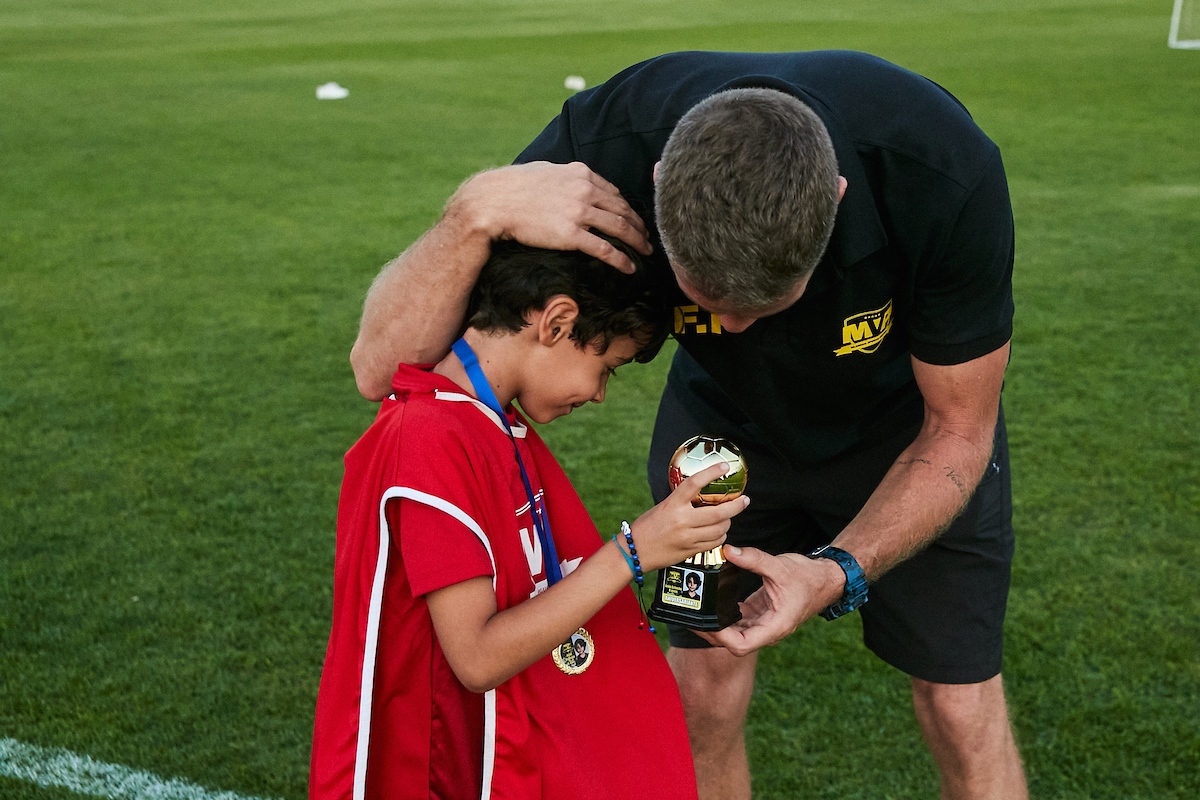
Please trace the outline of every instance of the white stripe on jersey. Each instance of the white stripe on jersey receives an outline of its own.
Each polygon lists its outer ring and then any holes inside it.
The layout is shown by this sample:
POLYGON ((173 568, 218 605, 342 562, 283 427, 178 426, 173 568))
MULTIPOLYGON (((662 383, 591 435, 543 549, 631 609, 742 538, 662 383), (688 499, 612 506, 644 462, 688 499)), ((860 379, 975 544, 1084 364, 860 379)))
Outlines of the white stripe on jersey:
MULTIPOLYGON (((507 433, 503 424, 497 414, 485 404, 466 394, 435 390, 435 399, 456 402, 468 402, 472 404, 482 412, 498 427, 507 433)), ((511 425, 513 437, 518 438, 525 438, 527 433, 527 427, 519 421, 511 425)))
MULTIPOLYGON (((484 546, 492 563, 492 584, 495 591, 497 571, 490 541, 477 522, 455 505, 441 498, 407 487, 392 487, 385 491, 379 505, 380 537, 378 557, 371 590, 362 673, 359 719, 353 790, 354 800, 365 800, 366 771, 371 721, 375 666, 381 611, 389 548, 390 532, 386 516, 386 504, 391 498, 410 499, 444 512, 457 520, 474 533, 484 546)), ((484 699, 485 711, 482 800, 489 800, 495 755, 496 702, 495 688, 485 693, 484 699)))

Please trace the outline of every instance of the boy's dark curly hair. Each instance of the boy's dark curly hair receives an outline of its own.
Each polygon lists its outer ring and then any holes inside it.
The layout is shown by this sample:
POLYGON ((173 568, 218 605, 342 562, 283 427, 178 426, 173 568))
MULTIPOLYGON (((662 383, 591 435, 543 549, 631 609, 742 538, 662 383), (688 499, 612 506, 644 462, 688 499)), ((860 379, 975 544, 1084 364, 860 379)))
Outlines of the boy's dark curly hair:
POLYGON ((669 316, 662 297, 639 254, 616 239, 604 237, 629 256, 637 268, 633 275, 624 274, 600 260, 581 252, 539 249, 508 240, 496 243, 470 295, 465 325, 484 332, 503 331, 518 332, 527 325, 526 314, 541 310, 552 296, 561 294, 573 298, 579 306, 579 315, 569 336, 581 347, 593 344, 602 354, 616 337, 628 335, 635 339, 639 348, 635 360, 642 363, 652 360, 666 339, 669 316))

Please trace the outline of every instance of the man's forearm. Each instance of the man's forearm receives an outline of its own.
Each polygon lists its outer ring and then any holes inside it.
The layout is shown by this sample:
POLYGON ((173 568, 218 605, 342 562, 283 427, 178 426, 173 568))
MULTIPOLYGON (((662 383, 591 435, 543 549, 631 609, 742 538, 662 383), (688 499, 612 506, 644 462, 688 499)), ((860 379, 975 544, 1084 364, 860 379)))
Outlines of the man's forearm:
POLYGON ((1010 350, 1007 343, 990 353, 962 364, 942 366, 927 364, 913 357, 914 376, 925 403, 925 419, 916 439, 897 459, 860 512, 837 538, 835 544, 853 554, 870 579, 875 579, 928 544, 948 527, 967 503, 981 479, 991 456, 1003 380, 1010 350))
POLYGON ((399 363, 433 363, 445 355, 461 325, 471 289, 489 253, 490 237, 468 214, 451 204, 440 221, 380 272, 367 294, 358 337, 350 354, 359 392, 368 399, 380 400, 390 392, 390 380, 399 363))
POLYGON ((967 436, 943 430, 923 431, 898 458, 860 512, 835 540, 834 545, 853 553, 871 581, 925 547, 949 526, 966 505, 983 475, 991 454, 992 432, 976 431, 967 436))
MULTIPOLYGON (((931 542, 962 510, 982 475, 990 454, 990 435, 986 446, 946 431, 924 430, 896 461, 857 516, 832 542, 853 555, 871 582, 931 542)), ((828 559, 811 559, 787 552, 773 557, 750 547, 726 553, 735 564, 763 576, 763 586, 740 606, 743 616, 739 622, 716 633, 702 635, 705 639, 741 656, 782 640, 813 615, 841 599, 846 589, 845 575, 839 566, 828 559)))

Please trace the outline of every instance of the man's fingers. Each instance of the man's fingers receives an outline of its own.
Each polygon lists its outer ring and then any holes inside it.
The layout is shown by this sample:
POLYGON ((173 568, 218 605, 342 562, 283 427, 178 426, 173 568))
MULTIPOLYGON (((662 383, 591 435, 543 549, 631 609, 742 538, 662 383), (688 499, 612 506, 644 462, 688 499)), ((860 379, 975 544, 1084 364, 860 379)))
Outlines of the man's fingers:
MULTIPOLYGON (((622 241, 642 254, 649 254, 652 250, 642 228, 641 221, 632 210, 628 210, 629 217, 589 204, 587 200, 574 200, 575 209, 564 213, 554 235, 562 243, 561 247, 580 251, 599 259, 629 275, 635 271, 635 264, 623 251, 595 233, 597 231, 622 241), (635 226, 630 219, 638 221, 635 226)), ((562 213, 564 209, 561 204, 557 210, 562 213)), ((524 241, 519 233, 517 239, 524 241)))
POLYGON ((587 179, 600 191, 601 197, 597 200, 597 205, 627 218, 644 234, 646 230, 644 223, 624 198, 617 186, 585 166, 587 170, 587 179))
MULTIPOLYGON (((693 631, 711 644, 724 648, 734 655, 740 657, 747 655, 763 647, 775 644, 793 632, 781 626, 782 620, 775 611, 765 590, 761 588, 738 605, 742 613, 742 618, 728 627, 716 632, 693 631)), ((753 548, 743 548, 742 553, 753 548)))
POLYGON ((776 644, 781 638, 769 632, 763 626, 756 626, 746 629, 740 636, 734 637, 732 641, 725 645, 730 652, 739 657, 747 655, 765 647, 776 644))
MULTIPOLYGON (((632 209, 627 209, 624 214, 619 210, 612 210, 593 205, 587 209, 581 220, 581 228, 594 229, 620 240, 644 255, 648 255, 652 250, 640 219, 632 209)), ((620 252, 615 247, 614 252, 620 252)))
POLYGON ((576 162, 567 166, 586 181, 588 185, 581 198, 587 206, 587 213, 579 219, 582 226, 595 228, 624 242, 647 256, 652 252, 645 223, 624 198, 616 186, 581 163, 576 162))
POLYGON ((552 167, 566 172, 572 179, 581 181, 582 188, 578 190, 578 196, 590 204, 628 219, 644 234, 646 230, 645 225, 622 195, 618 187, 580 162, 573 162, 566 165, 552 165, 552 167))
POLYGON ((738 566, 765 577, 775 573, 775 560, 764 551, 751 547, 739 547, 732 545, 725 545, 724 552, 726 559, 738 566))
POLYGON ((743 615, 741 619, 725 629, 712 633, 710 638, 706 637, 711 643, 724 647, 736 656, 743 656, 763 647, 776 644, 790 634, 794 629, 787 628, 781 617, 770 606, 751 602, 739 605, 743 615))
POLYGON ((582 163, 558 164, 547 162, 531 162, 478 173, 463 186, 486 210, 485 218, 493 221, 489 228, 493 238, 514 239, 530 246, 581 251, 597 258, 626 273, 634 272, 634 264, 622 251, 595 234, 595 230, 622 241, 637 251, 647 255, 652 252, 645 223, 621 195, 618 188, 582 163))
POLYGON ((606 212, 614 216, 617 220, 612 231, 605 230, 618 238, 625 239, 625 235, 638 236, 644 240, 648 235, 646 225, 640 216, 614 188, 614 193, 602 192, 595 193, 590 199, 594 208, 601 212, 606 212))
POLYGON ((739 622, 734 625, 716 632, 707 632, 693 631, 711 644, 724 648, 733 655, 739 657, 744 657, 763 647, 774 643, 760 627, 754 626, 746 628, 741 627, 739 622))
POLYGON ((632 274, 637 269, 631 259, 623 252, 604 239, 589 232, 580 229, 574 240, 573 248, 596 258, 626 274, 632 274))
POLYGON ((764 587, 760 587, 751 594, 743 601, 738 604, 744 620, 750 620, 759 618, 773 609, 773 605, 769 594, 764 587))

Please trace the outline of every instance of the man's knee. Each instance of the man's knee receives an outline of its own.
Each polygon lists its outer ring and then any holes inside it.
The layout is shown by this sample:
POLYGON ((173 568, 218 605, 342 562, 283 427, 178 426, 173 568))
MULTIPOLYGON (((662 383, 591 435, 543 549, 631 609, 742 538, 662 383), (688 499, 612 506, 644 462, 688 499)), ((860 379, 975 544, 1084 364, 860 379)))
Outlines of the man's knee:
POLYGON ((942 778, 942 796, 946 798, 1003 798, 1007 800, 1025 800, 1028 796, 1022 766, 1009 721, 1001 677, 997 676, 983 683, 959 685, 935 684, 915 679, 912 683, 915 709, 927 742, 938 765, 942 778))
POLYGON ((914 709, 923 726, 931 732, 942 732, 964 742, 981 735, 990 729, 1008 728, 1008 719, 1001 675, 977 684, 940 684, 912 678, 914 709))
POLYGON ((700 726, 732 727, 741 729, 753 691, 756 662, 756 654, 739 659, 721 648, 702 649, 670 648, 667 658, 677 681, 690 729, 700 726))

